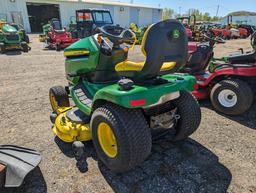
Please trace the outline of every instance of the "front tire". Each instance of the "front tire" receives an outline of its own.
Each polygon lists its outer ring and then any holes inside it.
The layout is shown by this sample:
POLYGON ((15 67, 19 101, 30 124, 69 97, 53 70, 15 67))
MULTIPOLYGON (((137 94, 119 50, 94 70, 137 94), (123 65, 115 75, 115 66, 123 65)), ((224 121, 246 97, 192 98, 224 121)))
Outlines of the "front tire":
POLYGON ((25 51, 27 53, 29 51, 29 47, 27 43, 25 42, 21 42, 21 46, 24 53, 25 51))
POLYGON ((147 123, 141 110, 135 109, 126 109, 122 107, 116 105, 110 104, 106 104, 106 105, 95 110, 92 116, 90 126, 92 130, 92 135, 94 146, 99 158, 108 168, 114 172, 118 173, 125 172, 137 166, 147 158, 151 151, 152 142, 150 129, 147 123))
POLYGON ((237 79, 231 79, 229 80, 223 80, 218 83, 212 88, 211 92, 210 97, 212 104, 216 110, 222 113, 229 115, 239 115, 247 111, 251 106, 253 102, 253 92, 249 85, 245 82, 241 80, 237 79))
POLYGON ((58 114, 58 109, 62 107, 69 107, 70 105, 69 98, 67 93, 64 87, 60 86, 55 86, 51 88, 50 87, 49 93, 49 97, 51 106, 54 113, 58 114))
POLYGON ((190 136, 190 135, 196 131, 200 124, 201 120, 201 110, 199 105, 197 101, 194 96, 190 93, 186 91, 181 91, 180 93, 180 97, 174 100, 174 104, 177 109, 177 114, 180 115, 180 120, 179 118, 175 128, 176 132, 173 141, 179 141, 184 140, 190 136))

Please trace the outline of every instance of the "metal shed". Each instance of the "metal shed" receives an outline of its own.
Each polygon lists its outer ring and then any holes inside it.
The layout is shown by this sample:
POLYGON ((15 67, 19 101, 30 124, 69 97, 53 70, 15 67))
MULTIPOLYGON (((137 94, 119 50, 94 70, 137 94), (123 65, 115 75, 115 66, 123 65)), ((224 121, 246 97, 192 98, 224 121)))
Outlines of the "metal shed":
POLYGON ((162 20, 162 8, 153 7, 142 5, 112 1, 92 0, 0 0, 0 14, 7 14, 7 20, 10 22, 14 22, 19 23, 24 25, 25 29, 29 32, 38 32, 41 25, 48 19, 55 17, 59 18, 61 21, 63 26, 67 26, 70 22, 71 17, 75 15, 75 10, 81 9, 92 8, 101 8, 110 10, 114 23, 118 24, 124 27, 129 27, 130 22, 134 22, 138 24, 138 26, 148 25, 155 22, 162 20))
MULTIPOLYGON (((233 16, 232 19, 232 23, 239 24, 246 24, 256 26, 256 16, 233 16)), ((222 23, 220 24, 225 24, 226 26, 227 22, 227 17, 226 17, 218 22, 222 23)))

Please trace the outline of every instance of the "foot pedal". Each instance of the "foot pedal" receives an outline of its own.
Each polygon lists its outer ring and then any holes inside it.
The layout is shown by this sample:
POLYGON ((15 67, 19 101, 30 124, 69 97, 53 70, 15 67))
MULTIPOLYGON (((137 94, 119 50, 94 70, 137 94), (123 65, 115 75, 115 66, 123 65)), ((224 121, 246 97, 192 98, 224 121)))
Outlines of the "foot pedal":
POLYGON ((71 120, 73 122, 79 124, 85 123, 89 123, 90 119, 87 115, 80 110, 78 109, 80 108, 76 107, 72 109, 67 111, 66 114, 67 118, 71 120))
POLYGON ((74 88, 74 92, 76 96, 77 96, 81 103, 84 103, 82 104, 86 105, 91 108, 92 106, 92 101, 88 96, 87 92, 82 86, 78 85, 74 88))

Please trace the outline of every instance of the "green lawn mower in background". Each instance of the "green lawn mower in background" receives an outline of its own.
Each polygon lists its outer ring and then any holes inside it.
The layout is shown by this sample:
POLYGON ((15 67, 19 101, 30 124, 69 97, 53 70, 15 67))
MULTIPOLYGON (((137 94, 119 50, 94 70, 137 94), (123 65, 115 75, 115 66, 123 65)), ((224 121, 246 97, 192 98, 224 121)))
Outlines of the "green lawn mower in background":
POLYGON ((40 34, 39 37, 39 41, 41 42, 45 42, 47 37, 48 32, 50 31, 52 26, 50 22, 50 21, 46 24, 42 24, 43 34, 40 34))
POLYGON ((141 44, 142 42, 143 37, 146 30, 147 30, 148 26, 146 26, 138 28, 137 24, 135 23, 131 23, 130 25, 130 29, 135 33, 137 41, 136 39, 136 43, 138 44, 141 44))
POLYGON ((187 38, 185 29, 181 23, 175 20, 166 20, 155 24, 148 28, 143 39, 141 49, 146 58, 145 62, 134 62, 127 60, 128 48, 124 42, 133 41, 134 33, 129 29, 125 29, 119 26, 107 25, 99 28, 101 33, 82 39, 64 50, 64 54, 66 58, 65 65, 66 77, 69 83, 68 87, 57 86, 50 88, 49 97, 53 112, 50 117, 53 124, 53 131, 62 141, 71 143, 76 156, 82 156, 84 149, 83 141, 92 140, 99 159, 112 171, 118 173, 130 170, 144 161, 149 155, 151 151, 153 135, 154 131, 159 130, 166 132, 173 131, 173 136, 170 140, 177 141, 186 139, 198 128, 201 120, 201 113, 199 105, 190 92, 195 84, 195 77, 186 74, 176 73, 185 64, 187 57, 187 38), (70 106, 69 95, 75 104, 70 106))
POLYGON ((18 33, 20 36, 22 41, 25 41, 28 45, 30 42, 29 37, 26 32, 23 26, 19 24, 13 23, 10 24, 10 25, 15 28, 18 32, 18 33))
POLYGON ((6 21, 0 20, 0 53, 3 54, 8 50, 19 49, 20 49, 25 52, 27 52, 31 49, 30 48, 28 44, 25 40, 22 31, 18 30, 10 24, 9 25, 6 21))

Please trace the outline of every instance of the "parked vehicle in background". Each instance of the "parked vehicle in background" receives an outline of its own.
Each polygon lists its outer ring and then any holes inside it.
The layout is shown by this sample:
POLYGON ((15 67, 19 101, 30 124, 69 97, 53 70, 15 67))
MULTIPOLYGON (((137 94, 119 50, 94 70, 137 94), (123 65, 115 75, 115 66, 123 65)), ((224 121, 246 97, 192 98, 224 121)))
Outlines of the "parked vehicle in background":
POLYGON ((53 49, 57 50, 55 51, 60 51, 60 50, 65 48, 69 46, 78 40, 77 38, 72 38, 71 33, 66 30, 66 28, 63 28, 59 20, 55 18, 52 18, 49 23, 50 27, 48 27, 48 23, 44 28, 44 29, 46 33, 45 41, 46 45, 46 48, 53 49))
POLYGON ((184 25, 184 26, 186 30, 186 34, 187 34, 189 40, 192 40, 193 38, 193 33, 191 29, 191 25, 193 25, 196 23, 191 24, 191 17, 189 16, 185 16, 183 17, 179 17, 175 19, 179 21, 184 25))
POLYGON ((137 41, 136 43, 141 44, 142 42, 143 37, 146 30, 147 30, 148 26, 144 26, 139 28, 136 23, 131 23, 130 25, 130 29, 135 33, 137 41))
POLYGON ((255 52, 256 44, 256 32, 252 37, 251 42, 253 49, 251 52, 238 54, 221 58, 213 58, 214 53, 213 50, 215 43, 224 43, 222 39, 205 36, 209 42, 207 43, 201 43, 189 42, 189 58, 186 67, 181 70, 185 72, 195 76, 197 80, 197 82, 192 93, 198 100, 210 98, 213 106, 219 112, 229 115, 239 115, 247 111, 252 106, 254 98, 254 94, 256 91, 255 83, 256 79, 256 50, 255 52))
POLYGON ((88 37, 96 33, 98 27, 101 27, 107 24, 110 25, 114 24, 113 23, 112 17, 109 10, 103 9, 84 9, 80 10, 77 10, 76 13, 76 29, 75 29, 78 38, 83 38, 88 37))
POLYGON ((19 29, 15 24, 12 25, 6 22, 7 17, 3 14, 0 14, 1 15, 0 22, 0 53, 2 54, 9 50, 19 49, 25 52, 27 52, 31 49, 30 48, 25 40, 28 38, 26 38, 25 29, 24 31, 19 29))
POLYGON ((16 31, 17 30, 20 35, 22 39, 22 41, 24 41, 29 44, 30 40, 29 41, 29 37, 26 32, 24 28, 21 24, 11 23, 10 25, 14 27, 15 27, 16 31))

